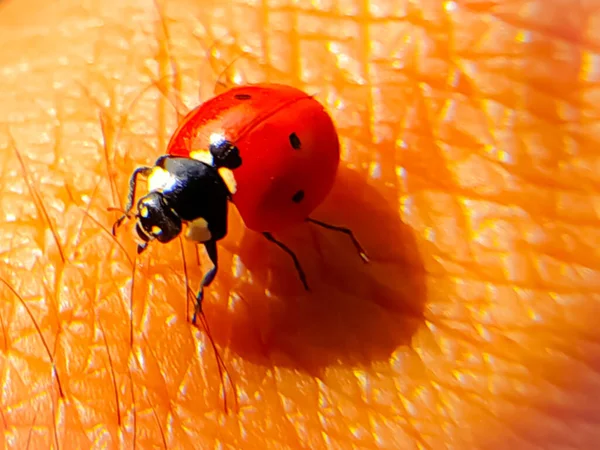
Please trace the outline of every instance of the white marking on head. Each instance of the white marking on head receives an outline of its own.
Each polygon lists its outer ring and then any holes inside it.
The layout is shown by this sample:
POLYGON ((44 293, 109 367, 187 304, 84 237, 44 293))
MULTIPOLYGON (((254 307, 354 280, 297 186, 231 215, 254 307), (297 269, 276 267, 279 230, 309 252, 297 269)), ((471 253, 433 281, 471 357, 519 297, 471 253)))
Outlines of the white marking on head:
POLYGON ((237 183, 233 171, 226 168, 222 167, 218 169, 219 174, 225 183, 229 191, 232 195, 236 193, 237 189, 237 183))
POLYGON ((190 158, 204 163, 212 167, 214 163, 214 159, 212 155, 209 150, 199 149, 201 150, 194 150, 190 152, 190 158))
POLYGON ((215 146, 220 144, 226 141, 226 140, 223 134, 218 132, 217 132, 210 134, 209 140, 210 144, 215 146))
POLYGON ((176 185, 177 181, 175 177, 171 173, 164 169, 160 167, 154 167, 151 173, 148 177, 147 181, 148 185, 148 191, 151 192, 155 191, 159 192, 168 191, 172 189, 176 185))
POLYGON ((209 230, 207 221, 203 218, 198 218, 193 221, 189 222, 186 230, 185 237, 189 240, 200 243, 206 242, 211 240, 212 236, 209 230))

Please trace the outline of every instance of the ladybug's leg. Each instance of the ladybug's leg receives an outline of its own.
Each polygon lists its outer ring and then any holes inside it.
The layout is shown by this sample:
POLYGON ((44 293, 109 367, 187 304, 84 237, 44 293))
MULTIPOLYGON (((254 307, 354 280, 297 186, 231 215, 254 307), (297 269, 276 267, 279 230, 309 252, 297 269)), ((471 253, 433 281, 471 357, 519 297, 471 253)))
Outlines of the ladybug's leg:
POLYGON ((281 242, 275 239, 272 234, 268 232, 264 232, 263 235, 266 239, 275 244, 289 255, 292 259, 299 277, 305 289, 308 291, 310 290, 306 279, 306 276, 296 255, 291 249, 281 242))
POLYGON ((124 220, 128 218, 133 206, 135 195, 137 183, 137 178, 140 176, 147 178, 151 173, 153 169, 152 167, 144 166, 136 169, 130 177, 129 186, 128 198, 124 213, 113 225, 112 230, 112 234, 116 236, 116 231, 118 227, 122 224, 124 220))
POLYGON ((197 314, 202 312, 202 306, 204 287, 208 287, 216 277, 218 270, 218 258, 217 245, 215 240, 210 240, 203 243, 210 259, 214 266, 209 271, 205 273, 201 282, 199 290, 196 297, 196 302, 194 314, 191 322, 195 325, 196 323, 197 314))
POLYGON ((336 226, 320 221, 310 218, 305 219, 309 222, 324 228, 345 234, 349 236, 353 243, 360 256, 364 262, 369 262, 369 258, 359 242, 350 229, 345 227, 336 226))

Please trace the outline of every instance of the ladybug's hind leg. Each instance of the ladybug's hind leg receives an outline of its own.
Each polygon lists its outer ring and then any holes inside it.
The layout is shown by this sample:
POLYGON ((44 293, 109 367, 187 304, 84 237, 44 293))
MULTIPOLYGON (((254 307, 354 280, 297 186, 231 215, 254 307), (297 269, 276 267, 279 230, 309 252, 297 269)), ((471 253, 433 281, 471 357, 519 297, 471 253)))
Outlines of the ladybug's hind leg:
POLYGON ((294 252, 288 247, 280 241, 276 240, 272 234, 268 232, 262 233, 265 238, 276 245, 288 254, 292 259, 300 280, 307 291, 310 291, 306 278, 306 276, 298 259, 294 252))
POLYGON ((192 320, 192 322, 195 326, 197 315, 202 312, 202 305, 204 288, 209 286, 212 283, 216 276, 218 271, 218 255, 217 244, 215 240, 210 240, 203 243, 210 259, 213 264, 212 268, 204 274, 203 278, 200 284, 199 290, 196 297, 196 302, 194 314, 192 320))
POLYGON ((306 218, 307 221, 323 228, 346 234, 351 240, 363 261, 367 263, 369 259, 365 251, 353 233, 349 228, 332 225, 312 218, 306 218))

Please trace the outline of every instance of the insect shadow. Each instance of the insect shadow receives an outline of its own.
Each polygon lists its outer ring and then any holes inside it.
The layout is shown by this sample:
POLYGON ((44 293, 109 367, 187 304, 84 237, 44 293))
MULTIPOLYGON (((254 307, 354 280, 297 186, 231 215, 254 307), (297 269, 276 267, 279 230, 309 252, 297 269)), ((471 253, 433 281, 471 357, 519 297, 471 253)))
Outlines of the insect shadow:
MULTIPOLYGON (((372 259, 367 265, 361 260, 347 236, 317 227, 307 223, 276 236, 296 252, 307 274, 311 292, 304 291, 288 256, 257 233, 246 231, 237 246, 229 245, 231 251, 237 254, 251 276, 252 281, 233 281, 233 288, 240 300, 234 308, 227 331, 213 327, 215 339, 227 342, 230 350, 246 359, 260 364, 286 366, 316 374, 331 364, 358 365, 386 359, 400 346, 410 345, 412 335, 423 322, 423 308, 425 297, 424 271, 412 231, 400 219, 395 205, 388 201, 374 188, 369 186, 357 173, 341 167, 336 184, 325 203, 313 214, 315 218, 351 228, 372 259)), ((213 311, 215 317, 226 312, 213 311)))

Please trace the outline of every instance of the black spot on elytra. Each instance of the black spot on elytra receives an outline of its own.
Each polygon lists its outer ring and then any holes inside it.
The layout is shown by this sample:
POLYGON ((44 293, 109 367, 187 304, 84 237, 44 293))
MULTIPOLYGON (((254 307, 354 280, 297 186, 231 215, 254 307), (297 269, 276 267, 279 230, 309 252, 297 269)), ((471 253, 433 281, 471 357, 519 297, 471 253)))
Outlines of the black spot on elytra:
POLYGON ((293 149, 298 150, 302 149, 301 148, 301 143, 299 137, 295 134, 297 133, 293 133, 289 135, 289 137, 290 143, 293 149))
POLYGON ((295 203, 300 203, 304 198, 304 196, 305 194, 303 190, 299 190, 293 195, 292 200, 295 203))
POLYGON ((235 99, 240 100, 247 100, 251 99, 251 95, 249 94, 235 94, 234 97, 235 99))

